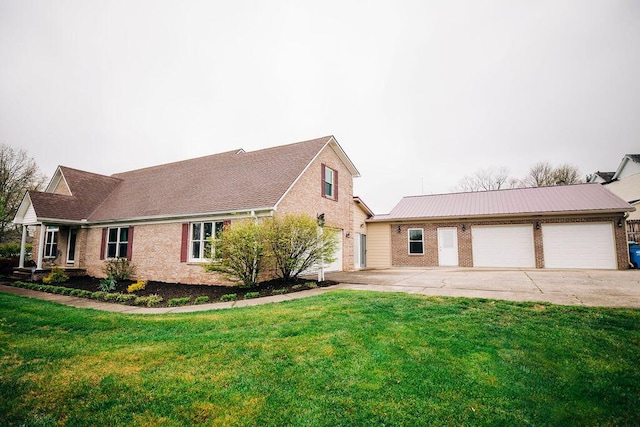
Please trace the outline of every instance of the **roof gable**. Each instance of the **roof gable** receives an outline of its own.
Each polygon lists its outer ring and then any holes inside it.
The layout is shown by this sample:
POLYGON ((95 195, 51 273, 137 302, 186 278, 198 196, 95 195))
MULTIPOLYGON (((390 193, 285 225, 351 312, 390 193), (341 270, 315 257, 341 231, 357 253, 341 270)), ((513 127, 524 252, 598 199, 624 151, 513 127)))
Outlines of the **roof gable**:
POLYGON ((54 219, 64 221, 76 222, 88 219, 90 215, 120 183, 119 179, 61 166, 59 166, 45 191, 28 191, 14 220, 17 223, 24 223, 29 208, 33 210, 38 221, 54 219))
POLYGON ((563 186, 527 188, 479 192, 458 193, 405 197, 396 205, 388 215, 375 217, 376 220, 429 219, 454 217, 457 218, 544 214, 615 212, 633 211, 634 208, 599 184, 578 184, 563 186))
POLYGON ((612 180, 616 180, 621 179, 634 174, 640 173, 640 154, 626 154, 623 158, 614 175, 612 180))

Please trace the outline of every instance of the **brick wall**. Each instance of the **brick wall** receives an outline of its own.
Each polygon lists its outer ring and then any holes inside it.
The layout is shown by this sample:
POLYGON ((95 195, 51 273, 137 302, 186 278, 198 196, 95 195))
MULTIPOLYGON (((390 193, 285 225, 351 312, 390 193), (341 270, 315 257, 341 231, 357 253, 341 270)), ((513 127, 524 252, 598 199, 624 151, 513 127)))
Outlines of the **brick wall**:
POLYGON ((441 227, 457 227, 459 267, 473 267, 471 227, 483 225, 505 225, 528 224, 532 225, 534 236, 535 263, 537 268, 544 268, 544 258, 542 236, 542 230, 535 227, 536 221, 542 224, 561 223, 599 222, 609 222, 613 224, 618 269, 628 269, 628 249, 625 228, 616 226, 621 215, 611 215, 607 216, 575 217, 541 217, 503 220, 469 221, 449 221, 429 222, 391 223, 391 261, 393 266, 410 266, 423 267, 438 266, 438 252, 437 229, 441 227), (424 228, 424 255, 409 255, 408 250, 408 232, 410 228, 424 228), (461 230, 464 224, 465 230, 461 230))
MULTIPOLYGON (((132 262, 136 267, 136 279, 195 284, 227 284, 231 283, 218 273, 205 271, 201 264, 180 262, 182 235, 182 222, 175 223, 140 225, 134 225, 134 236, 132 250, 132 262)), ((85 230, 85 236, 81 253, 84 254, 82 267, 86 269, 88 275, 95 277, 105 277, 103 270, 105 261, 100 259, 100 251, 102 243, 102 228, 90 228, 85 230)))
POLYGON ((306 213, 314 217, 321 213, 325 214, 326 226, 341 230, 343 243, 343 255, 342 264, 344 270, 353 270, 354 262, 353 253, 354 247, 353 240, 355 235, 353 228, 354 211, 353 194, 353 179, 348 169, 330 147, 326 147, 304 173, 277 207, 277 214, 296 213, 306 213), (321 166, 324 162, 331 169, 338 171, 338 201, 322 197, 321 186, 321 166), (345 237, 348 232, 350 237, 345 237))

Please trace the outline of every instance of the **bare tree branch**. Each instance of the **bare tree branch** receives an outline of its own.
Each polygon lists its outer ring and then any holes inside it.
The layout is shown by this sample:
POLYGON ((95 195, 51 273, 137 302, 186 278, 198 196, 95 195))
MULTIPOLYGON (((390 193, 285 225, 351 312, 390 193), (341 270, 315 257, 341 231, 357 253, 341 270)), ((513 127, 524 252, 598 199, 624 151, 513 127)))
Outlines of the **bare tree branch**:
POLYGON ((27 153, 24 149, 16 149, 5 144, 0 144, 0 242, 6 241, 9 236, 8 233, 15 229, 12 222, 26 191, 40 189, 46 181, 46 177, 40 173, 39 169, 33 158, 29 157, 27 153))

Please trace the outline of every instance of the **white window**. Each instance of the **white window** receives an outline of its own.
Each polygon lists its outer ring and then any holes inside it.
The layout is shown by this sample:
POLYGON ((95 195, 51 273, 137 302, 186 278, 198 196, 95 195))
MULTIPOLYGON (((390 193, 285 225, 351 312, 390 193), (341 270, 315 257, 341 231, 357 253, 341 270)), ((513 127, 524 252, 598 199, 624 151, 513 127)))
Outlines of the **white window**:
POLYGON ((212 243, 211 237, 218 238, 222 232, 224 224, 221 220, 217 222, 201 222, 191 223, 190 237, 190 241, 189 245, 190 249, 190 259, 193 261, 203 261, 215 258, 215 249, 212 243))
POLYGON ((338 175, 337 171, 334 170, 323 164, 322 167, 322 195, 327 198, 332 199, 337 201, 338 197, 337 191, 338 175))
POLYGON ((46 230, 44 250, 44 258, 57 258, 57 252, 58 236, 59 228, 56 226, 47 226, 46 230))
POLYGON ((413 228, 415 229, 408 229, 408 250, 409 254, 424 254, 424 233, 423 229, 413 228))
POLYGON ((127 257, 128 251, 129 231, 129 227, 118 227, 114 228, 108 228, 107 253, 107 258, 123 258, 127 257))

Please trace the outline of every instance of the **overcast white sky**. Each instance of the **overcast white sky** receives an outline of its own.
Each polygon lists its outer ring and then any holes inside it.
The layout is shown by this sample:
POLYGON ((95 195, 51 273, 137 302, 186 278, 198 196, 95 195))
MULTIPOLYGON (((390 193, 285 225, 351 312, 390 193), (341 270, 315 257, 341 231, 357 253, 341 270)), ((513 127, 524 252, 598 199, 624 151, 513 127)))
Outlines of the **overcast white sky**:
POLYGON ((599 170, 614 170, 625 153, 640 153, 640 0, 420 1, 180 1, 0 0, 0 143, 26 149, 49 177, 59 164, 108 175, 128 170, 240 148, 249 151, 333 134, 363 175, 355 180, 355 192, 377 213, 386 213, 405 195, 449 192, 463 176, 482 168, 508 166, 514 176, 523 176, 536 161, 574 164, 585 174, 599 170))

